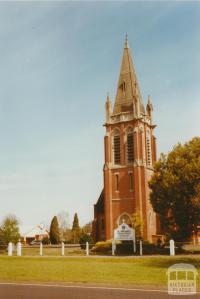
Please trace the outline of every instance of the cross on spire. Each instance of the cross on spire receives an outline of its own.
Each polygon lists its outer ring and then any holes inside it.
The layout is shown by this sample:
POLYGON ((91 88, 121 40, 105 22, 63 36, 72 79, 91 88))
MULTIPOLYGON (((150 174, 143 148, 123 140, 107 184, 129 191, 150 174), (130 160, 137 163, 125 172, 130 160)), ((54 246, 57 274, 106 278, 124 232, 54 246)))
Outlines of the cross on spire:
POLYGON ((126 32, 125 39, 125 48, 126 48, 130 47, 128 45, 128 34, 126 32))

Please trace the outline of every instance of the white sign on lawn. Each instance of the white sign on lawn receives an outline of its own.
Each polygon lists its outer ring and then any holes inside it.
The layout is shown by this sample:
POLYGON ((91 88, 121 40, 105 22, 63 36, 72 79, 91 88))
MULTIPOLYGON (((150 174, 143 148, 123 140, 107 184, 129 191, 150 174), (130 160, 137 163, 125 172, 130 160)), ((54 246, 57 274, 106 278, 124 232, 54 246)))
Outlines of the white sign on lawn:
POLYGON ((125 223, 123 223, 117 227, 114 231, 114 239, 116 240, 127 241, 131 240, 135 241, 135 230, 125 223))

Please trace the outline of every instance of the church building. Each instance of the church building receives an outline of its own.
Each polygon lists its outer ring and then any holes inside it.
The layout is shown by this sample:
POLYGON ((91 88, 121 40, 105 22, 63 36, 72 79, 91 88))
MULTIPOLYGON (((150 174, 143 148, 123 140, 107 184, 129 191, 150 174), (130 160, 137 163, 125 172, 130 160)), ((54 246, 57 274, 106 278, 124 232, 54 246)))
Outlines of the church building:
POLYGON ((94 237, 96 241, 105 240, 111 240, 114 236, 114 230, 123 222, 131 226, 132 224, 131 218, 135 212, 139 214, 143 222, 143 239, 151 241, 156 237, 158 224, 157 223, 157 217, 153 210, 149 200, 149 189, 148 184, 153 172, 153 164, 156 160, 156 139, 154 135, 153 108, 150 97, 148 97, 146 108, 144 106, 129 47, 127 36, 126 38, 117 88, 114 108, 108 95, 106 100, 105 107, 106 112, 104 145, 105 159, 103 171, 104 179, 104 187, 97 202, 94 206, 94 219, 93 223, 94 237))

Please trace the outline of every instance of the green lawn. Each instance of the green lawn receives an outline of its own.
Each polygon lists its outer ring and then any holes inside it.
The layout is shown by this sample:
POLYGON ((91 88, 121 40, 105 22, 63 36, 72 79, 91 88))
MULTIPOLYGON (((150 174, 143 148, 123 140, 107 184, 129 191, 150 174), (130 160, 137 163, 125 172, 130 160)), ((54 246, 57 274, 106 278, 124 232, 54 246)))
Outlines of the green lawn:
MULTIPOLYGON (((55 256, 53 257, 61 256, 61 248, 43 247, 43 255, 46 256, 55 256)), ((22 247, 22 255, 25 256, 39 256, 39 247, 37 248, 29 246, 30 247, 22 247)), ((79 249, 69 248, 65 248, 65 255, 85 255, 85 251, 79 249)))
MULTIPOLYGON (((164 256, 158 257, 145 257, 123 258, 81 257, 77 258, 55 257, 14 257, 0 256, 0 281, 9 281, 14 282, 18 281, 29 282, 43 282, 54 283, 58 282, 63 283, 79 283, 102 284, 120 286, 146 285, 166 286, 167 281, 166 272, 169 266, 175 263, 181 262, 193 264, 198 270, 200 275, 200 257, 168 257, 164 256)), ((198 280, 198 285, 200 288, 200 284, 198 280)))
MULTIPOLYGON (((39 246, 25 246, 27 247, 22 246, 22 256, 26 256, 33 257, 40 256, 40 250, 39 246)), ((57 257, 61 256, 61 248, 59 247, 54 247, 44 246, 43 249, 43 256, 47 256, 51 257, 52 256, 57 257)), ((65 255, 67 256, 71 255, 69 256, 75 255, 75 256, 79 255, 81 256, 86 254, 85 251, 86 250, 82 250, 79 248, 67 247, 65 249, 65 255)), ((0 256, 3 255, 7 255, 7 250, 1 250, 0 252, 0 256)), ((15 256, 17 255, 16 248, 13 252, 13 256, 15 256)))

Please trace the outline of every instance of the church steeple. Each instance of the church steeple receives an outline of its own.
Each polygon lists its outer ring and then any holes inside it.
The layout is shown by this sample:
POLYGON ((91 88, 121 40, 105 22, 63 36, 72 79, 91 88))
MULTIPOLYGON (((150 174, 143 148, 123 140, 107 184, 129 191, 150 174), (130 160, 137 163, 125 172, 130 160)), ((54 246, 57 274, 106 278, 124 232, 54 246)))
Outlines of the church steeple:
POLYGON ((148 183, 153 173, 153 165, 156 160, 156 141, 153 131, 155 127, 152 123, 152 119, 153 107, 149 96, 148 100, 147 109, 144 109, 137 79, 129 48, 127 35, 126 36, 115 102, 114 109, 112 109, 112 104, 109 95, 107 95, 105 106, 105 122, 104 151, 103 182, 103 190, 94 208, 93 235, 96 241, 113 239, 118 225, 125 219, 127 225, 131 224, 131 215, 136 212, 138 213, 143 222, 141 234, 145 240, 153 241, 157 232, 157 218, 152 208, 149 198, 150 191, 148 183))
POLYGON ((142 103, 142 98, 140 92, 139 86, 136 75, 128 43, 128 39, 127 35, 126 35, 123 55, 120 72, 118 83, 117 90, 116 98, 114 107, 113 114, 117 114, 125 112, 131 112, 133 113, 135 117, 139 117, 145 113, 143 104, 142 103))

